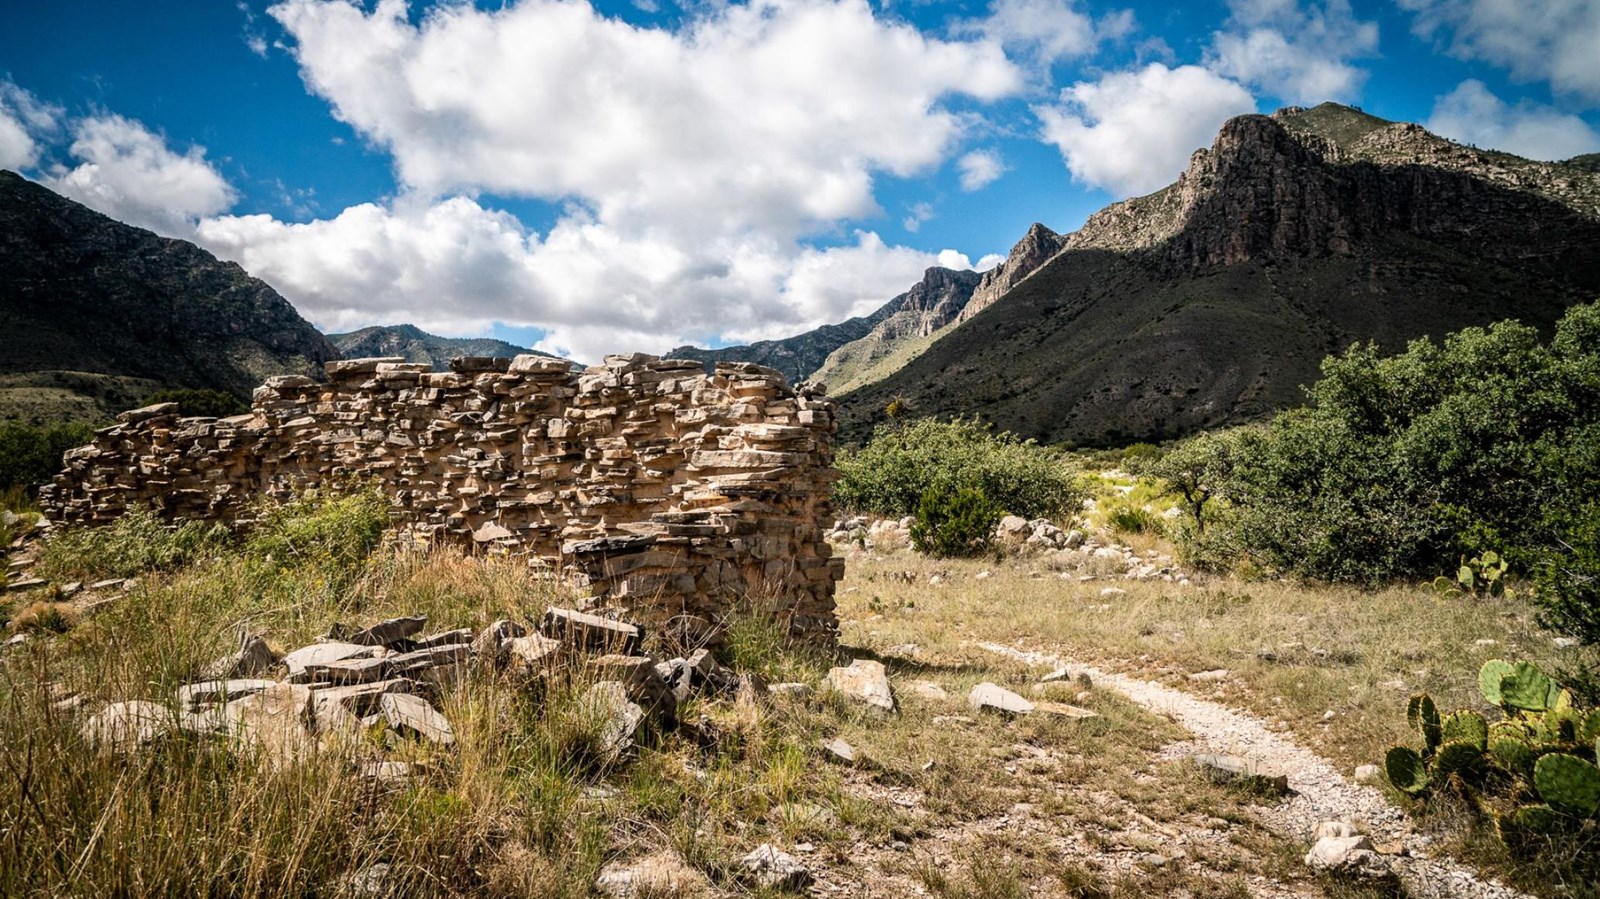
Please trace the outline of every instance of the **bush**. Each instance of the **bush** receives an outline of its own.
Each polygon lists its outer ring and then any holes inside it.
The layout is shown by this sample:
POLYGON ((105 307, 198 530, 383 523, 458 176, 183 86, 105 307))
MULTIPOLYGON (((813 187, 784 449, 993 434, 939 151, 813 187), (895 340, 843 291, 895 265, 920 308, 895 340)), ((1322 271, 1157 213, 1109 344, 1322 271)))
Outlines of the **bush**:
POLYGON ((911 532, 912 543, 919 552, 943 558, 979 556, 989 548, 997 525, 1003 514, 1002 509, 979 489, 965 486, 952 492, 936 489, 925 492, 919 502, 911 532))
POLYGON ((837 464, 842 476, 835 490, 835 499, 844 509, 893 517, 917 514, 925 496, 932 490, 951 495, 965 488, 975 490, 1002 512, 1033 519, 1076 510, 1084 494, 1062 454, 1008 433, 996 433, 975 420, 938 421, 925 418, 905 425, 893 424, 879 428, 870 442, 858 451, 841 453, 837 464))
POLYGON ((1114 531, 1119 534, 1158 534, 1162 532, 1161 523, 1157 516, 1142 508, 1119 507, 1111 510, 1107 515, 1107 522, 1114 531))
POLYGON ((1460 560, 1494 550, 1506 557, 1515 573, 1536 574, 1550 623, 1592 642, 1600 637, 1600 604, 1595 593, 1600 485, 1600 304, 1569 309, 1549 344, 1542 344, 1535 329, 1512 322, 1464 330, 1438 343, 1419 339, 1403 354, 1384 358, 1370 344, 1327 359, 1307 407, 1279 414, 1266 428, 1237 431, 1222 445, 1194 444, 1204 495, 1224 497, 1227 507, 1199 542, 1236 547, 1273 568, 1320 579, 1369 583, 1395 578, 1428 579, 1458 570, 1460 560))
POLYGON ((149 571, 170 570, 215 553, 230 543, 231 534, 223 524, 195 521, 170 525, 147 507, 132 508, 111 524, 99 527, 72 527, 59 530, 45 544, 40 556, 39 573, 59 581, 90 581, 108 578, 133 577, 149 571))
POLYGON ((37 427, 16 422, 0 423, 0 492, 21 489, 30 490, 51 480, 62 468, 62 456, 66 451, 88 443, 93 439, 93 427, 83 422, 69 422, 37 427))

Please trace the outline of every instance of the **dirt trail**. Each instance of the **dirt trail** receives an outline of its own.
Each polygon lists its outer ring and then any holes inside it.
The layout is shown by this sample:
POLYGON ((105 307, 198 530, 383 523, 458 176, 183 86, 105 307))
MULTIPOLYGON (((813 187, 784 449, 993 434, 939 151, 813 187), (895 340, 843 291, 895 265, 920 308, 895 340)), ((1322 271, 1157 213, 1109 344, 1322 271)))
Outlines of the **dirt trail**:
POLYGON ((1465 864, 1445 856, 1433 856, 1426 836, 1412 833, 1402 812, 1390 805, 1379 790, 1347 781, 1330 762, 1297 743, 1291 736, 1273 731, 1263 719, 1151 682, 1117 674, 1047 653, 1024 651, 998 643, 977 643, 984 650, 1039 666, 1066 667, 1088 674, 1096 686, 1113 690, 1152 712, 1168 715, 1197 737, 1191 745, 1174 747, 1174 756, 1186 749, 1236 755, 1288 776, 1293 795, 1282 803, 1258 808, 1263 821, 1274 830, 1310 844, 1315 827, 1321 821, 1344 820, 1360 823, 1376 843, 1400 843, 1407 854, 1387 857, 1411 895, 1420 899, 1467 897, 1474 899, 1533 899, 1495 881, 1485 881, 1465 864))

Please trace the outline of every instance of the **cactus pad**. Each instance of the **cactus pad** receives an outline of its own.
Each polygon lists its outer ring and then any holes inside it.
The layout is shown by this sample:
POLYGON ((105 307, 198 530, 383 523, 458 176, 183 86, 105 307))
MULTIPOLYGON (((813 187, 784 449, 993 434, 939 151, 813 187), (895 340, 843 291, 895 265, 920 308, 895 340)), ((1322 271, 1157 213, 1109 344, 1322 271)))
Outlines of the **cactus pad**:
POLYGON ((1580 818, 1600 817, 1600 767, 1576 756, 1557 753, 1541 757, 1535 765, 1534 784, 1540 796, 1550 806, 1560 812, 1580 818))
POLYGON ((1514 667, 1511 663, 1498 659, 1494 659, 1485 663, 1480 670, 1479 677, 1480 690, 1487 701, 1493 705, 1500 706, 1504 703, 1501 693, 1501 681, 1513 673, 1514 667))
POLYGON ((1464 741, 1444 743, 1431 761, 1430 768, 1433 780, 1441 781, 1452 775, 1460 775, 1464 780, 1469 779, 1482 768, 1483 750, 1473 743, 1464 741))
POLYGON ((1425 747, 1424 754, 1430 756, 1438 747, 1442 741, 1441 719, 1435 703, 1426 693, 1413 695, 1408 705, 1407 718, 1410 723, 1423 736, 1425 747))
POLYGON ((1533 712, 1543 712, 1555 706, 1561 691, 1548 677, 1533 664, 1526 662, 1518 662, 1513 667, 1512 673, 1502 678, 1499 688, 1503 706, 1533 712))
POLYGON ((1490 746, 1490 755, 1495 763, 1508 772, 1522 778, 1531 779, 1533 775, 1537 754, 1531 746, 1523 740, 1512 736, 1499 736, 1492 740, 1490 746))
POLYGON ((1460 710, 1445 716, 1441 724, 1441 735, 1444 742, 1463 742, 1471 744, 1481 751, 1487 747, 1488 733, 1488 725, 1482 714, 1469 710, 1460 710))
POLYGON ((1411 796, 1419 796, 1429 788, 1429 776, 1422 758, 1413 750, 1407 747, 1393 747, 1387 754, 1385 760, 1385 770, 1390 781, 1397 789, 1411 796))

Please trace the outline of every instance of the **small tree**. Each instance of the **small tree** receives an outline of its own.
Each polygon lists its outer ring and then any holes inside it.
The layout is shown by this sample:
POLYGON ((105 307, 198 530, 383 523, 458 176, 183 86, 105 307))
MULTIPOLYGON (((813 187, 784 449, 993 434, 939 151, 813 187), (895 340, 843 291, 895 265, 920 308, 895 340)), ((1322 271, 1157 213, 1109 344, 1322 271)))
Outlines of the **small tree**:
POLYGON ((937 487, 924 493, 919 502, 911 532, 912 543, 919 552, 938 557, 969 557, 982 554, 991 544, 995 529, 1003 514, 1002 510, 980 490, 965 486, 952 492, 937 487))
POLYGON ((1167 493, 1177 498, 1181 506, 1194 520, 1197 533, 1203 534, 1207 523, 1206 510, 1208 505, 1225 491, 1225 486, 1233 475, 1240 441, 1236 434, 1203 434, 1185 442, 1162 455, 1142 458, 1135 467, 1138 473, 1161 479, 1165 484, 1167 493))

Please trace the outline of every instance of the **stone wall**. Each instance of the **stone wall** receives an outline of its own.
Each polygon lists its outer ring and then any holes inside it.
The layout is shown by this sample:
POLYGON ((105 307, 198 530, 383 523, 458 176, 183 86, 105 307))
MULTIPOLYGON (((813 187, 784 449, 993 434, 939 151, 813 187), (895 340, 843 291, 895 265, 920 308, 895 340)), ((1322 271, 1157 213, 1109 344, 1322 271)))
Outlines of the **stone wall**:
POLYGON ((257 495, 287 496, 307 488, 365 478, 382 486, 401 531, 431 542, 452 541, 527 555, 532 565, 593 596, 590 609, 619 612, 641 623, 658 639, 716 643, 719 624, 748 600, 770 603, 799 633, 830 642, 836 633, 833 593, 843 568, 823 537, 831 518, 833 410, 827 400, 794 390, 771 368, 721 362, 709 376, 698 362, 644 356, 608 357, 604 365, 578 371, 564 360, 529 355, 506 359, 462 358, 441 374, 396 358, 328 363, 329 384, 300 377, 275 377, 254 392, 252 414, 223 419, 177 418, 173 404, 126 412, 89 445, 66 453, 65 470, 40 495, 47 516, 64 523, 104 524, 135 504, 148 504, 173 517, 230 521, 247 516, 257 495))

